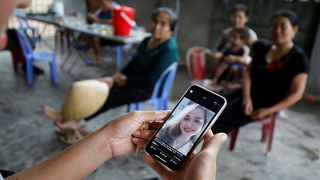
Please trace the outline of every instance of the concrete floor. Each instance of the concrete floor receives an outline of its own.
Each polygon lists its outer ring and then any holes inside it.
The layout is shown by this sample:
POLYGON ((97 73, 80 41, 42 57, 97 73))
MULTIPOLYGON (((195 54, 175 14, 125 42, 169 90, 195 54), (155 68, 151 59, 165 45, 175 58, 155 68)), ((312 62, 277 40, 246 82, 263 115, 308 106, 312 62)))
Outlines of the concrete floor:
MULTIPOLYGON (((80 61, 71 75, 60 71, 60 84, 56 86, 51 84, 47 64, 39 64, 46 69, 46 74, 37 78, 33 87, 27 86, 22 72, 14 75, 9 54, 0 52, 0 124, 0 168, 10 169, 16 171, 22 170, 59 152, 67 147, 59 142, 52 125, 43 115, 42 111, 43 105, 50 105, 58 109, 70 84, 77 79, 95 78, 104 73, 111 74, 115 71, 114 65, 110 63, 103 69, 85 67, 80 61)), ((236 179, 241 180, 252 180, 277 179, 299 180, 303 179, 320 180, 320 139, 320 116, 319 105, 310 105, 302 102, 284 112, 288 115, 288 119, 279 119, 277 123, 272 152, 269 156, 265 156, 266 146, 259 142, 261 132, 259 123, 251 124, 241 129, 234 153, 228 150, 227 143, 223 146, 218 159, 218 172, 217 179, 226 180, 236 179)), ((130 156, 111 160, 102 165, 98 170, 86 179, 99 179, 120 180, 125 179, 138 180, 151 178, 157 175, 145 165, 142 159, 130 156)), ((173 89, 170 107, 172 107, 188 86, 188 79, 185 67, 180 67, 178 72, 173 89)), ((109 120, 116 116, 125 112, 125 106, 108 111, 87 124, 90 130, 100 127, 109 120)), ((150 109, 150 105, 145 105, 144 109, 150 109)))

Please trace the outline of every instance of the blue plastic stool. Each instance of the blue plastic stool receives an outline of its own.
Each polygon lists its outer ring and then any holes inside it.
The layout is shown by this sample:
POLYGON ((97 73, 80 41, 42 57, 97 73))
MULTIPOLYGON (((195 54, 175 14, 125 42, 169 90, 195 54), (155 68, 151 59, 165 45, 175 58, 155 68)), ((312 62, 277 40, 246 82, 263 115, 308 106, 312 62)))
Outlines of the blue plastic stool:
MULTIPOLYGON (((156 110, 167 110, 168 108, 168 103, 170 92, 177 69, 178 63, 176 62, 172 64, 163 72, 158 80, 155 85, 151 98, 146 101, 154 102, 153 103, 155 111, 156 110)), ((141 104, 141 102, 134 102, 136 103, 128 104, 127 108, 127 112, 131 112, 131 105, 134 104, 135 106, 135 110, 140 110, 141 104)))
POLYGON ((44 52, 34 52, 30 43, 30 41, 23 30, 24 29, 18 29, 17 32, 18 37, 21 48, 25 57, 26 63, 27 81, 29 85, 33 85, 33 62, 40 61, 49 61, 51 77, 51 80, 56 84, 58 83, 59 79, 57 69, 56 59, 56 55, 54 53, 44 52))

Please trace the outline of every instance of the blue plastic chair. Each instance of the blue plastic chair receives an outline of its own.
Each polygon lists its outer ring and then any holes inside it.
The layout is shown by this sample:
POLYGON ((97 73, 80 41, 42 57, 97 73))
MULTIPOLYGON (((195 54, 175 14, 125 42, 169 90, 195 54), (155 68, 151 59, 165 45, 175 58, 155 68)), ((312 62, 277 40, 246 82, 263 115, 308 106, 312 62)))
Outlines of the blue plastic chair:
POLYGON ((35 27, 29 24, 25 19, 26 15, 25 11, 24 11, 20 9, 16 9, 15 14, 18 20, 20 30, 21 29, 22 29, 27 32, 29 30, 31 31, 32 35, 32 42, 35 47, 37 41, 39 37, 38 31, 37 27, 35 27))
MULTIPOLYGON (((151 97, 148 101, 153 102, 154 108, 156 110, 167 110, 168 108, 168 104, 170 92, 175 76, 177 69, 178 63, 176 62, 172 64, 162 73, 162 74, 156 83, 151 97)), ((141 102, 134 102, 136 103, 128 104, 127 108, 127 112, 131 112, 131 105, 134 104, 135 106, 135 110, 140 110, 141 102)))
POLYGON ((44 52, 34 52, 31 45, 30 41, 23 30, 24 29, 18 29, 17 32, 18 37, 21 48, 25 57, 26 63, 27 81, 29 85, 32 85, 33 81, 33 62, 40 61, 49 61, 51 76, 51 80, 56 84, 58 83, 59 79, 57 69, 56 59, 56 55, 54 53, 44 52))

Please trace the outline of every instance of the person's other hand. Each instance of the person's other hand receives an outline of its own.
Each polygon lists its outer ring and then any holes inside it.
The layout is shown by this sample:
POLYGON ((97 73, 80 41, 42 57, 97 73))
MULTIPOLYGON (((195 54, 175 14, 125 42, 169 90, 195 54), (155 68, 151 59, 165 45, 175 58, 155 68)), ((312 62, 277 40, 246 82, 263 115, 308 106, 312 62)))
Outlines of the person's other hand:
POLYGON ((228 63, 229 63, 229 55, 224 57, 223 58, 223 62, 228 63))
POLYGON ((123 74, 121 73, 117 73, 113 75, 112 78, 113 80, 115 85, 119 87, 124 86, 126 84, 127 80, 127 77, 123 74))
POLYGON ((236 56, 232 55, 227 55, 224 59, 224 61, 228 63, 232 63, 236 62, 236 56))
POLYGON ((213 59, 218 61, 219 60, 223 57, 223 53, 219 52, 214 53, 212 55, 213 59))
POLYGON ((261 108, 256 110, 252 113, 251 118, 254 120, 261 120, 268 117, 269 116, 273 113, 270 109, 271 108, 261 108))
POLYGON ((100 81, 105 83, 110 87, 108 88, 112 88, 114 84, 113 78, 109 77, 106 77, 98 79, 100 81))
POLYGON ((132 143, 131 139, 134 132, 138 130, 144 122, 160 121, 164 119, 168 115, 170 111, 150 111, 146 112, 141 111, 137 112, 132 112, 121 116, 117 118, 111 122, 107 124, 101 129, 105 135, 106 141, 111 150, 113 157, 118 156, 131 154, 135 152, 136 145, 132 143))
POLYGON ((160 121, 154 121, 151 123, 149 123, 148 128, 147 130, 143 129, 140 129, 133 133, 132 142, 138 146, 144 147, 155 133, 158 128, 160 127, 163 122, 162 120, 160 121))
POLYGON ((95 22, 99 22, 100 19, 94 14, 90 13, 88 16, 89 19, 95 22))
POLYGON ((193 154, 190 158, 186 160, 184 165, 182 166, 180 170, 176 171, 170 171, 157 162, 149 155, 144 155, 144 159, 148 165, 158 173, 163 179, 167 180, 172 179, 191 180, 198 179, 202 180, 203 179, 210 179, 214 180, 216 176, 216 159, 220 148, 223 143, 227 140, 227 135, 223 133, 219 133, 213 136, 212 132, 210 130, 205 136, 201 151, 197 154, 193 154))
POLYGON ((243 100, 243 111, 245 115, 250 116, 252 114, 253 110, 252 99, 249 97, 245 97, 243 100))

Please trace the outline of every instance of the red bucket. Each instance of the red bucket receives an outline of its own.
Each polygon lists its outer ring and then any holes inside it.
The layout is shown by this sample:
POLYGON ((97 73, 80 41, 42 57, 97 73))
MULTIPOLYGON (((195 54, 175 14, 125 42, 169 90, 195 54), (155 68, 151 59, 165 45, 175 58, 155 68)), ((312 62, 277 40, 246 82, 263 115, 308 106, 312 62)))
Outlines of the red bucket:
POLYGON ((6 34, 1 32, 0 33, 0 50, 4 48, 5 48, 5 47, 8 42, 8 38, 6 34))
POLYGON ((136 25, 135 20, 134 22, 135 11, 133 8, 125 6, 119 6, 118 8, 114 8, 113 11, 113 19, 114 33, 115 35, 126 36, 130 35, 131 28, 136 25))

